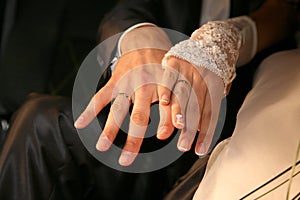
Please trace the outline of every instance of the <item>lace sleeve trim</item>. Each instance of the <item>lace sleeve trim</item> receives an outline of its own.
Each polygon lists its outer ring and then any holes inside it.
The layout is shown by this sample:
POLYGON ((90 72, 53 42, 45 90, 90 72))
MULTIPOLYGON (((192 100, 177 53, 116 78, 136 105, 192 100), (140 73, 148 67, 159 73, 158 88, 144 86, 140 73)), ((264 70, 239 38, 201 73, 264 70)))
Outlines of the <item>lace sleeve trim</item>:
POLYGON ((217 21, 209 22, 192 33, 190 39, 181 42, 172 47, 164 57, 162 64, 163 66, 167 66, 168 58, 172 56, 185 60, 198 67, 203 67, 213 72, 223 80, 225 87, 224 91, 226 94, 227 88, 236 76, 236 65, 239 54, 239 50, 243 43, 243 28, 246 27, 249 22, 250 18, 246 16, 240 17, 222 21, 217 21))

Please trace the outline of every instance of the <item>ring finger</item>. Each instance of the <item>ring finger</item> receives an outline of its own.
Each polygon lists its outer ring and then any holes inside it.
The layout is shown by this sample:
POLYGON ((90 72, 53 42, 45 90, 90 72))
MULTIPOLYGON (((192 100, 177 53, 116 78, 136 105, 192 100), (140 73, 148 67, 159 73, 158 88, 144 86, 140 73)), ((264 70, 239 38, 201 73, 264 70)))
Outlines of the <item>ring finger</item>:
POLYGON ((189 82, 181 76, 179 80, 176 82, 171 99, 172 120, 174 126, 179 129, 183 129, 185 125, 185 112, 187 104, 190 94, 191 87, 191 83, 189 82))
POLYGON ((120 92, 122 93, 118 93, 114 101, 111 106, 110 110, 104 129, 97 142, 96 147, 99 151, 105 151, 109 149, 117 134, 122 124, 125 117, 128 112, 131 101, 130 97, 125 93, 120 92))

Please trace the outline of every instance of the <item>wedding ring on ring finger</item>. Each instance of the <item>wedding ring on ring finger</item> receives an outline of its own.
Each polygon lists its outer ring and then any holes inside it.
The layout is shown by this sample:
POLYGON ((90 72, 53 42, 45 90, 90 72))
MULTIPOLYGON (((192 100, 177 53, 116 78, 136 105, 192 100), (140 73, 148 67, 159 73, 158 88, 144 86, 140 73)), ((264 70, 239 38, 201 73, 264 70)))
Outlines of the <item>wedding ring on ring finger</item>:
POLYGON ((128 93, 123 92, 119 92, 116 97, 117 99, 118 96, 123 97, 125 97, 128 101, 129 102, 131 103, 132 101, 132 97, 127 94, 128 93))
POLYGON ((176 98, 172 99, 172 112, 175 112, 172 114, 175 114, 175 123, 179 126, 176 128, 178 128, 182 129, 185 125, 185 120, 183 116, 186 116, 185 112, 190 94, 191 89, 191 85, 188 81, 183 79, 179 79, 176 83, 173 91, 175 95, 176 98))
POLYGON ((132 102, 132 97, 127 94, 128 93, 122 92, 118 92, 111 106, 111 112, 112 110, 114 114, 119 115, 120 115, 125 111, 127 112, 132 102))
POLYGON ((188 87, 192 86, 191 85, 188 81, 183 79, 179 79, 178 81, 177 79, 177 84, 182 83, 186 85, 188 87))
POLYGON ((187 95, 189 95, 190 89, 191 91, 191 86, 190 82, 187 82, 189 81, 182 79, 178 79, 176 83, 173 91, 176 95, 180 95, 181 93, 187 95))

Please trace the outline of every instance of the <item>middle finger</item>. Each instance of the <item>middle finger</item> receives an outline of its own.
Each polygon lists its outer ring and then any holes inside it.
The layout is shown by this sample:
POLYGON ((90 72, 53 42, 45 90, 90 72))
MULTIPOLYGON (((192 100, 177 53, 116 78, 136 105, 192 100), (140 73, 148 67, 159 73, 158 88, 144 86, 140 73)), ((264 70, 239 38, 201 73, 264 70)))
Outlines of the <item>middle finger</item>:
POLYGON ((139 151, 148 125, 150 113, 150 108, 152 101, 153 92, 157 88, 153 85, 145 85, 138 89, 135 93, 135 97, 134 104, 130 120, 128 135, 126 142, 120 157, 119 162, 121 165, 126 166, 130 165, 135 159, 139 151))

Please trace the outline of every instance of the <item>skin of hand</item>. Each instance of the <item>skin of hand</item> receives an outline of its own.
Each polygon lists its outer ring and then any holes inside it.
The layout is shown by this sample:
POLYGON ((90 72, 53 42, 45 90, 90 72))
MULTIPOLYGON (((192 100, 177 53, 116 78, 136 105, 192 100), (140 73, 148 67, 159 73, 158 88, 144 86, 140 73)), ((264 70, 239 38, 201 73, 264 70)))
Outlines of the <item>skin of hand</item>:
POLYGON ((138 153, 143 140, 143 137, 146 131, 150 114, 150 107, 153 102, 158 101, 157 88, 155 84, 161 78, 163 71, 160 63, 166 51, 154 49, 144 49, 140 50, 135 50, 121 56, 117 64, 114 72, 112 76, 105 86, 98 91, 91 100, 88 106, 75 123, 75 128, 83 128, 89 124, 104 107, 114 99, 114 100, 111 106, 107 121, 96 145, 96 148, 100 151, 105 151, 109 149, 117 135, 123 121, 127 113, 128 113, 131 102, 134 103, 130 118, 130 122, 128 134, 126 142, 119 160, 119 163, 124 166, 130 165, 134 160, 138 153))
POLYGON ((80 129, 88 125, 104 107, 114 99, 105 127, 95 147, 100 151, 105 151, 109 149, 115 139, 131 103, 134 103, 129 128, 128 136, 126 142, 119 159, 119 163, 124 166, 129 166, 135 159, 140 149, 148 123, 151 104, 160 98, 160 120, 157 137, 160 139, 167 139, 172 133, 175 127, 182 130, 178 144, 178 149, 182 151, 188 151, 191 147, 196 135, 197 130, 201 130, 196 143, 195 152, 199 155, 206 154, 213 136, 213 132, 217 121, 217 112, 212 113, 212 109, 219 110, 224 88, 222 80, 205 68, 197 68, 185 61, 175 58, 170 59, 167 66, 164 70, 160 64, 163 57, 171 45, 164 33, 157 27, 147 26, 128 33, 124 38, 121 45, 122 55, 116 65, 115 70, 107 84, 96 93, 85 110, 75 122, 75 127, 80 129), (185 80, 178 84, 177 80, 185 80), (207 91, 215 91, 212 95, 207 91), (217 87, 221 92, 216 91, 217 87), (164 88, 162 85, 169 86, 164 88), (174 95, 170 94, 173 90, 174 95), (215 84, 206 84, 207 82, 215 84))
POLYGON ((130 104, 133 103, 133 109, 131 114, 128 135, 126 142, 119 159, 119 164, 123 166, 129 166, 135 159, 140 149, 148 124, 150 113, 150 107, 153 102, 158 101, 157 88, 156 84, 162 78, 163 70, 160 64, 164 55, 171 46, 167 36, 157 27, 148 27, 138 28, 125 35, 121 44, 122 55, 118 61, 112 76, 105 86, 98 91, 91 100, 87 107, 76 121, 74 125, 78 129, 86 127, 106 105, 113 100, 108 118, 102 133, 95 147, 100 151, 105 151, 109 149, 117 135, 123 121, 129 109, 130 104))
MULTIPOLYGON (((176 58, 170 59, 167 68, 163 69, 160 64, 163 57, 166 52, 171 46, 165 35, 156 27, 143 27, 130 32, 125 36, 121 45, 122 54, 108 83, 96 93, 85 110, 74 124, 76 128, 83 128, 89 124, 104 107, 114 99, 105 127, 95 147, 100 151, 105 151, 109 149, 115 139, 131 103, 134 103, 131 118, 127 140, 119 159, 119 163, 124 166, 129 166, 135 159, 141 146, 148 123, 150 112, 150 105, 157 100, 160 95, 160 120, 157 137, 160 139, 166 139, 173 133, 174 127, 182 129, 178 144, 178 149, 182 151, 186 151, 190 149, 195 137, 198 128, 201 134, 198 137, 195 152, 200 155, 201 153, 206 152, 212 138, 214 126, 211 120, 217 121, 216 116, 211 113, 212 105, 219 106, 221 97, 214 98, 216 101, 211 102, 211 96, 208 92, 209 87, 204 83, 208 81, 224 86, 221 80, 211 81, 216 78, 214 74, 204 68, 199 70, 189 63, 176 58), (174 92, 175 95, 171 95, 171 90, 179 78, 187 81, 185 82, 180 82, 181 87, 176 86, 174 92), (179 113, 183 116, 181 123, 175 120, 179 113), (166 85, 170 87, 157 86, 157 84, 166 85), (147 39, 143 38, 145 35, 147 39)), ((216 94, 223 94, 223 87, 221 92, 216 92, 216 94)), ((217 86, 209 85, 212 88, 217 86)))
POLYGON ((187 61, 174 57, 168 59, 164 72, 162 80, 162 84, 158 89, 159 101, 162 109, 161 110, 166 118, 160 121, 157 137, 160 139, 167 139, 171 135, 173 130, 169 123, 170 121, 173 126, 181 130, 182 128, 178 143, 178 149, 182 151, 189 151, 196 137, 197 129, 199 132, 195 147, 195 153, 200 156, 205 155, 208 151, 213 138, 214 133, 217 123, 222 99, 224 98, 224 84, 222 79, 204 67, 196 67, 187 61))

